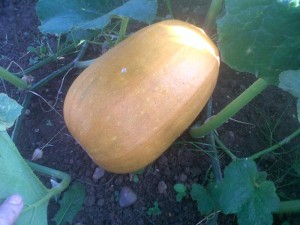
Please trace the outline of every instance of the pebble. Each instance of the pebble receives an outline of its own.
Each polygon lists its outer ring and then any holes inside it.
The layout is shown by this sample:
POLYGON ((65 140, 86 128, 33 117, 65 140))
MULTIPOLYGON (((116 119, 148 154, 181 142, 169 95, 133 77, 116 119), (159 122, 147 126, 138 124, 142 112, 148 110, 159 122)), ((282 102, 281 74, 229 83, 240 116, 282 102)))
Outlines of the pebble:
POLYGON ((115 181, 115 183, 114 181, 115 185, 119 185, 118 186, 122 184, 124 179, 123 176, 118 176, 115 181))
POLYGON ((183 183, 187 181, 188 176, 186 174, 182 173, 181 173, 178 178, 179 183, 180 182, 184 182, 183 183))
POLYGON ((122 188, 120 194, 119 199, 119 203, 120 207, 125 208, 123 207, 127 207, 133 204, 137 201, 137 196, 133 191, 131 188, 125 186, 125 187, 122 188))
POLYGON ((38 149, 35 149, 32 155, 32 156, 31 160, 34 161, 41 159, 43 156, 43 152, 40 148, 36 148, 38 149))
POLYGON ((97 167, 94 172, 92 177, 94 181, 97 181, 104 176, 105 172, 105 170, 103 168, 97 167))
POLYGON ((164 181, 160 181, 158 184, 158 192, 161 194, 165 193, 167 189, 167 186, 165 182, 164 181))
POLYGON ((30 109, 26 109, 24 113, 24 115, 29 116, 31 112, 30 109))
POLYGON ((101 207, 105 205, 105 200, 102 198, 97 201, 97 205, 101 207))
POLYGON ((85 200, 85 206, 89 207, 94 205, 96 201, 96 200, 95 196, 87 196, 85 200))

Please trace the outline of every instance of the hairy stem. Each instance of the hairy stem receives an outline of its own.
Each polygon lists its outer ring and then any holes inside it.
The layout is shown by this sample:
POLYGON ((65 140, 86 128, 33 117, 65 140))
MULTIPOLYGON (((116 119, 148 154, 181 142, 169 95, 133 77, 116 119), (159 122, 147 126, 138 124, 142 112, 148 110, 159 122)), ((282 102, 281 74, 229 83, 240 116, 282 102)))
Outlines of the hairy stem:
POLYGON ((119 32, 118 39, 117 39, 115 44, 117 44, 121 42, 121 41, 125 39, 126 35, 126 31, 128 26, 129 20, 129 18, 124 16, 119 17, 121 18, 121 26, 119 32))
POLYGON ((209 10, 206 16, 204 27, 204 30, 208 33, 210 33, 213 28, 215 24, 216 18, 219 12, 221 11, 223 3, 223 0, 212 0, 209 10))
POLYGON ((2 78, 15 86, 23 90, 27 88, 28 87, 27 83, 18 77, 14 74, 10 72, 4 68, 0 66, 0 78, 2 78))
POLYGON ((73 45, 73 44, 68 46, 56 53, 48 57, 32 66, 28 68, 23 71, 19 72, 18 75, 21 75, 28 74, 41 67, 47 64, 56 60, 57 60, 57 58, 73 50, 78 47, 81 43, 77 45, 73 45))
POLYGON ((61 182, 56 186, 48 190, 47 194, 42 198, 33 204, 23 210, 24 213, 32 208, 33 208, 38 206, 44 202, 48 202, 50 198, 51 198, 63 192, 69 185, 71 181, 71 176, 66 173, 50 168, 37 164, 27 161, 27 163, 31 168, 33 171, 48 175, 49 176, 61 180, 61 182))
POLYGON ((172 18, 174 18, 174 14, 172 8, 171 0, 166 0, 167 4, 167 6, 169 13, 170 14, 172 18))
POLYGON ((272 212, 276 214, 289 213, 299 213, 300 211, 300 199, 295 200, 285 201, 280 202, 280 206, 278 210, 274 212, 272 212))
POLYGON ((218 135, 214 134, 214 137, 216 142, 223 151, 230 157, 232 161, 236 161, 238 159, 237 156, 234 155, 230 149, 225 146, 223 142, 219 139, 218 135))
POLYGON ((213 130, 214 130, 220 126, 237 113, 252 100, 259 94, 269 86, 269 83, 263 79, 259 78, 258 80, 254 82, 251 86, 229 104, 221 111, 207 122, 204 124, 200 126, 195 125, 190 128, 190 135, 195 138, 198 138, 206 135, 213 130))
POLYGON ((300 135, 300 128, 298 129, 288 136, 276 144, 266 149, 260 151, 256 153, 249 157, 247 158, 254 160, 260 157, 277 149, 281 147, 289 142, 294 138, 300 135))

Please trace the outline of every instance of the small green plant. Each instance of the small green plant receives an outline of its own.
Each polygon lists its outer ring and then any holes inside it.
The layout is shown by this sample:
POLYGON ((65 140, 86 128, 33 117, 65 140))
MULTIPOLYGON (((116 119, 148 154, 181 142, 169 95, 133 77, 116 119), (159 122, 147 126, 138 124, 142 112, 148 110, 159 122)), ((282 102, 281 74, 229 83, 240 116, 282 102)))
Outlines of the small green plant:
POLYGON ((139 181, 139 175, 143 174, 144 170, 145 169, 140 169, 142 170, 139 170, 133 173, 132 176, 132 180, 134 183, 138 183, 139 181))
POLYGON ((160 209, 157 201, 154 201, 153 204, 153 206, 147 209, 149 210, 147 212, 148 216, 156 216, 161 215, 161 209, 160 209))
POLYGON ((188 191, 188 190, 185 184, 183 184, 177 183, 179 184, 175 184, 173 188, 175 188, 173 189, 177 192, 176 196, 176 200, 177 202, 181 202, 183 198, 187 195, 188 191))

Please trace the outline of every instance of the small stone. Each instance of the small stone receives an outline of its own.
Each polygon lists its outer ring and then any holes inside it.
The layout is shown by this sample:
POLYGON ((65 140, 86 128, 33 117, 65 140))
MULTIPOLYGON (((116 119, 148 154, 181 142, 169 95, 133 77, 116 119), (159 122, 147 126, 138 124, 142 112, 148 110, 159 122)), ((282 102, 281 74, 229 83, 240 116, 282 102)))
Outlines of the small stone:
POLYGON ((183 183, 187 181, 188 176, 185 174, 183 173, 182 172, 178 178, 179 183, 180 182, 184 182, 183 183))
POLYGON ((30 109, 26 109, 24 112, 24 115, 28 116, 28 114, 29 116, 31 112, 30 109))
POLYGON ((94 172, 92 177, 94 181, 97 181, 104 176, 105 172, 105 170, 103 168, 97 167, 94 172))
POLYGON ((123 176, 118 176, 115 181, 115 185, 119 185, 118 186, 122 184, 124 179, 123 176))
POLYGON ((43 156, 43 152, 40 148, 36 148, 38 149, 35 149, 32 155, 31 161, 32 160, 33 161, 35 161, 42 158, 43 156))
POLYGON ((158 184, 158 192, 161 194, 165 193, 167 188, 167 186, 165 182, 164 181, 160 181, 158 184))
POLYGON ((133 191, 131 188, 125 186, 125 187, 122 188, 120 194, 119 199, 119 203, 120 207, 125 208, 123 207, 127 207, 133 204, 137 201, 137 196, 133 191))
POLYGON ((85 200, 85 206, 89 207, 94 205, 96 201, 96 200, 95 196, 87 196, 85 200))
POLYGON ((101 199, 98 200, 97 203, 98 206, 103 207, 105 204, 105 200, 101 198, 101 199))

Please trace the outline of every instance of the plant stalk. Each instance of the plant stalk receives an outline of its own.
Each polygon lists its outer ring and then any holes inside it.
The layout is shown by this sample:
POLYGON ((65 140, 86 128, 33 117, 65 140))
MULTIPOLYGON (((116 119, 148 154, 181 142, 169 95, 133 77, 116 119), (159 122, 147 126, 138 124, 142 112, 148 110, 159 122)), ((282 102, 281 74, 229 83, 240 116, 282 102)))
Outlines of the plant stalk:
POLYGON ((27 83, 18 77, 14 74, 10 72, 4 68, 0 66, 0 78, 2 78, 15 86, 23 90, 27 88, 28 87, 27 83))
POLYGON ((55 187, 50 190, 52 190, 53 189, 55 193, 54 195, 61 192, 66 189, 69 185, 71 181, 71 179, 70 175, 61 171, 56 170, 51 168, 40 165, 29 161, 27 161, 27 163, 31 168, 33 171, 41 173, 49 176, 53 178, 57 178, 57 179, 61 180, 61 181, 58 186, 55 187))
POLYGON ((289 142, 294 138, 300 135, 300 128, 298 128, 298 129, 288 136, 276 144, 266 149, 260 151, 256 153, 249 157, 247 158, 254 160, 260 157, 277 149, 281 147, 289 142))
POLYGON ((300 199, 295 199, 297 200, 282 201, 280 202, 280 206, 278 210, 272 213, 274 213, 274 214, 291 213, 299 213, 300 211, 300 199))
POLYGON ((259 94, 269 86, 269 83, 263 79, 259 78, 247 89, 239 96, 235 99, 216 115, 212 117, 209 121, 200 126, 195 125, 190 128, 190 135, 195 138, 198 138, 206 135, 220 126, 237 113, 252 100, 259 94))
POLYGON ((216 18, 218 14, 221 10, 223 5, 223 0, 212 0, 211 4, 205 19, 204 30, 209 34, 215 25, 216 18))
POLYGON ((75 46, 74 44, 70 45, 56 53, 48 57, 32 66, 26 69, 25 70, 18 73, 17 74, 19 75, 28 74, 37 69, 53 61, 57 60, 57 58, 61 56, 66 53, 67 53, 72 50, 79 46, 81 43, 80 44, 75 46))
POLYGON ((128 26, 129 20, 129 18, 125 16, 120 16, 121 22, 121 24, 118 37, 115 44, 117 44, 121 42, 121 41, 125 39, 126 35, 126 31, 128 26))
POLYGON ((60 179, 61 181, 58 185, 48 190, 47 194, 36 202, 23 210, 24 213, 32 208, 36 207, 44 202, 48 202, 50 198, 51 198, 63 192, 69 185, 71 181, 71 177, 67 173, 43 166, 29 161, 27 161, 27 163, 33 171, 42 173, 52 177, 60 179))
POLYGON ((166 0, 167 4, 167 6, 169 13, 170 14, 172 18, 174 18, 174 14, 172 8, 171 0, 166 0))
POLYGON ((230 157, 232 161, 236 161, 238 159, 237 156, 234 155, 231 150, 224 145, 224 144, 219 138, 217 134, 214 134, 214 138, 216 142, 223 151, 230 157))
MULTIPOLYGON (((72 62, 68 64, 56 71, 52 73, 48 76, 36 83, 32 85, 29 89, 29 91, 35 91, 39 88, 41 87, 54 78, 58 76, 62 73, 75 66, 78 61, 82 58, 86 51, 88 45, 86 42, 82 47, 80 51, 76 57, 72 62)), ((18 134, 20 130, 22 120, 24 116, 23 110, 22 113, 16 121, 11 137, 14 142, 16 143, 17 141, 18 134)), ((30 101, 32 94, 29 92, 27 92, 22 104, 23 109, 26 109, 30 101)))

